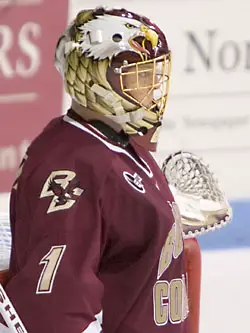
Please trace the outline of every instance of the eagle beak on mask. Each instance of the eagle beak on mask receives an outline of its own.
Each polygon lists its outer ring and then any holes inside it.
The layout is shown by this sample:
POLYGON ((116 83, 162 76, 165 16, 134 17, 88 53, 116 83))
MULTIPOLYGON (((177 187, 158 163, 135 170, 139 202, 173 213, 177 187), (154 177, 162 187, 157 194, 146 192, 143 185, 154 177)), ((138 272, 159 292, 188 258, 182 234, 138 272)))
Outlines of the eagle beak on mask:
POLYGON ((129 39, 129 45, 137 51, 146 54, 150 54, 150 53, 144 46, 144 45, 145 44, 141 45, 135 40, 138 36, 142 36, 151 43, 153 50, 158 44, 159 38, 157 33, 155 31, 144 25, 141 25, 140 28, 140 33, 135 35, 130 38, 129 39))
POLYGON ((159 39, 158 35, 155 31, 144 25, 143 24, 140 28, 141 32, 144 34, 146 39, 151 42, 152 47, 153 49, 158 45, 158 41, 159 39))

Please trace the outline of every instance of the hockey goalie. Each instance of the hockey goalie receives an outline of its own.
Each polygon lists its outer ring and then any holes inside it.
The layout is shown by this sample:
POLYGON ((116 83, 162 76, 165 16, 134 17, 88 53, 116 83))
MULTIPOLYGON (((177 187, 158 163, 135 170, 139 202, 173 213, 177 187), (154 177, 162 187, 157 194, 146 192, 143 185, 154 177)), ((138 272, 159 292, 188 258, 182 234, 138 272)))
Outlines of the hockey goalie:
POLYGON ((10 208, 12 240, 12 247, 10 264, 5 292, 1 291, 3 323, 7 323, 11 332, 51 333, 198 333, 200 268, 199 249, 195 241, 183 241, 183 236, 192 237, 220 224, 228 215, 228 207, 223 196, 215 191, 215 197, 209 197, 213 181, 207 178, 209 174, 192 155, 176 154, 168 159, 161 170, 150 153, 155 151, 167 101, 171 66, 171 53, 165 36, 158 26, 145 17, 123 9, 100 8, 81 11, 59 39, 56 50, 55 64, 62 77, 66 90, 72 99, 72 105, 65 116, 52 120, 40 135, 33 141, 24 158, 12 190, 10 208))

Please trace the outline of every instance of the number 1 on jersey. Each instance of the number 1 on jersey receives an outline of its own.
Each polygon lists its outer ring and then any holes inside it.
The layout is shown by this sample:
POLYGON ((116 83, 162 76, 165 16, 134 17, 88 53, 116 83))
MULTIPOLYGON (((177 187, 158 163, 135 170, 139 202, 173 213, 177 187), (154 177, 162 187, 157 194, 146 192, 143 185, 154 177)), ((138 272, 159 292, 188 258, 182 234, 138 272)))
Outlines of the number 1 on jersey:
POLYGON ((52 246, 50 250, 41 260, 39 264, 44 266, 44 267, 40 276, 37 287, 36 294, 42 294, 51 293, 53 286, 54 281, 59 265, 63 255, 66 248, 66 245, 63 245, 59 246, 52 246))

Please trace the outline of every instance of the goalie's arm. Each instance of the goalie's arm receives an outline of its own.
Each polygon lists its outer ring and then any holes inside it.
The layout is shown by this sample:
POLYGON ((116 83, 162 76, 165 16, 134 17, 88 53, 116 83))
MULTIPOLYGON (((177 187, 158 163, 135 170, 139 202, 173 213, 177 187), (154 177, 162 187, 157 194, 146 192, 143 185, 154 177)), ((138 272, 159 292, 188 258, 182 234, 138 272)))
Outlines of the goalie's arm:
POLYGON ((103 286, 97 276, 97 272, 102 249, 101 238, 102 223, 98 209, 85 199, 78 202, 75 208, 46 214, 46 206, 40 205, 32 221, 30 237, 30 243, 27 247, 24 264, 22 261, 25 256, 17 249, 23 235, 16 235, 14 245, 16 249, 13 253, 11 261, 10 274, 16 271, 7 286, 6 291, 28 332, 45 333, 43 332, 78 333, 85 332, 98 333, 102 330, 99 318, 101 314, 101 303, 103 291, 103 286), (14 256, 15 251, 18 257, 14 256), (21 268, 16 269, 17 265, 21 268), (43 210, 45 214, 41 214, 43 210))

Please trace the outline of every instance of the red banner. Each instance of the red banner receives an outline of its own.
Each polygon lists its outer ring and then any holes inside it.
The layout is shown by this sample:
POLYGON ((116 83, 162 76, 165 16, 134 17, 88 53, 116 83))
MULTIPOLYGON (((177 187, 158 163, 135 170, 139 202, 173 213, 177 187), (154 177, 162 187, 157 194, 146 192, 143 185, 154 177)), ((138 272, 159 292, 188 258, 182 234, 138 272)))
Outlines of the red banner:
POLYGON ((29 143, 43 128, 50 119, 62 114, 63 87, 61 79, 53 64, 55 47, 59 36, 64 30, 67 24, 68 16, 68 0, 23 0, 9 1, 0 1, 0 192, 9 192, 21 159, 29 143))

